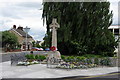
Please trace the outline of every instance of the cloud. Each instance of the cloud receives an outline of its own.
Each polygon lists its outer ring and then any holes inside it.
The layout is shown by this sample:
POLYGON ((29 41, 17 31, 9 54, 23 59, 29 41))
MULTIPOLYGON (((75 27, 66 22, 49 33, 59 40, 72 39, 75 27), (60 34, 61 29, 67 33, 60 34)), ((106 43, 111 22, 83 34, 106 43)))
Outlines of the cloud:
POLYGON ((118 7, 118 23, 120 26, 120 2, 119 0, 118 7))
POLYGON ((117 24, 118 22, 118 3, 115 3, 111 4, 111 10, 113 10, 113 24, 117 24))
POLYGON ((34 7, 34 9, 39 8, 39 9, 43 6, 41 4, 43 3, 40 2, 21 2, 23 3, 19 3, 16 5, 21 7, 33 9, 34 7))
POLYGON ((17 25, 17 27, 20 25, 24 27, 28 26, 30 29, 29 34, 33 36, 36 41, 36 39, 38 40, 42 40, 46 32, 46 27, 43 27, 43 20, 41 19, 42 15, 42 10, 38 10, 42 7, 41 2, 26 2, 22 1, 24 2, 12 2, 14 3, 2 2, 0 4, 0 24, 1 22, 0 26, 1 26, 3 27, 0 27, 0 31, 1 29, 2 31, 11 29, 13 25, 17 25))
POLYGON ((14 3, 14 2, 16 3, 19 2, 17 3, 22 2, 42 2, 44 0, 0 0, 0 2, 9 2, 14 3))
POLYGON ((110 2, 110 10, 114 11, 113 12, 113 24, 118 24, 118 1, 116 0, 112 1, 114 0, 109 0, 110 2))

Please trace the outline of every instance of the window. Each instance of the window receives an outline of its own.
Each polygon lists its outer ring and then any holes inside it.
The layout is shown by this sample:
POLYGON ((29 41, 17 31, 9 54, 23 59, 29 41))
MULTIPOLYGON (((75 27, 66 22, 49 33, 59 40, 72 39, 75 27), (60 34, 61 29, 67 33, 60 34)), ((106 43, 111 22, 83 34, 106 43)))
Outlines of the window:
POLYGON ((112 32, 113 32, 113 29, 108 29, 112 32))
POLYGON ((119 29, 114 29, 114 33, 115 35, 119 35, 119 29))

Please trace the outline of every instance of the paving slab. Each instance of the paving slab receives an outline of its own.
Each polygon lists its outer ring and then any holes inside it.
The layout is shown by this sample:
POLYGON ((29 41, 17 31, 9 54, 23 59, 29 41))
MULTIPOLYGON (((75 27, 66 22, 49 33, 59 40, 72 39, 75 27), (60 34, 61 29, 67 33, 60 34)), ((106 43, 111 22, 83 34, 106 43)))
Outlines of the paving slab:
POLYGON ((118 71, 118 67, 99 67, 87 69, 70 69, 72 70, 68 69, 55 69, 47 68, 47 65, 45 64, 36 64, 28 66, 12 66, 10 65, 10 61, 6 61, 8 62, 4 62, 0 63, 0 70, 2 71, 1 76, 3 78, 58 78, 63 77, 78 76, 90 76, 101 75, 109 73, 116 72, 118 71))

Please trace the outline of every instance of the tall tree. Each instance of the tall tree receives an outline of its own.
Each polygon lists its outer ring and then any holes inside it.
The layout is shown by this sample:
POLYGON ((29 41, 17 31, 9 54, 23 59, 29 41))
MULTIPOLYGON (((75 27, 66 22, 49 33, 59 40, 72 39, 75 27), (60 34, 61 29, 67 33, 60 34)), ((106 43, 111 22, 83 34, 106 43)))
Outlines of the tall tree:
POLYGON ((116 43, 114 39, 113 35, 108 29, 108 28, 112 23, 112 15, 113 17, 112 11, 109 10, 110 4, 109 2, 63 2, 65 3, 57 2, 46 2, 42 5, 44 5, 43 14, 43 18, 44 22, 46 19, 47 27, 47 34, 49 35, 44 39, 50 41, 45 44, 50 44, 51 39, 49 36, 51 36, 51 33, 49 27, 50 22, 51 24, 52 18, 57 18, 60 25, 60 29, 58 29, 58 48, 62 53, 81 54, 90 53, 99 54, 106 53, 107 55, 111 53, 115 50, 116 43))

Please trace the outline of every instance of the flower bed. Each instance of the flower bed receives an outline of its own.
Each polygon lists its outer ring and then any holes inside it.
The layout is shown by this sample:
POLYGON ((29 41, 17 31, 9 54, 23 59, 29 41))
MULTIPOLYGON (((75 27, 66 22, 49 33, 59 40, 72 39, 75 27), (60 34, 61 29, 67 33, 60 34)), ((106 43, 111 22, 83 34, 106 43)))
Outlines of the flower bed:
POLYGON ((16 64, 19 66, 25 66, 29 65, 38 64, 42 61, 46 59, 47 58, 43 55, 39 55, 27 54, 26 56, 25 54, 26 60, 24 61, 20 61, 16 64))
POLYGON ((60 64, 57 66, 56 67, 56 68, 65 69, 81 69, 92 68, 102 66, 111 66, 112 62, 111 61, 108 57, 98 58, 88 58, 81 56, 83 57, 77 56, 62 56, 64 55, 61 56, 64 61, 64 62, 60 64))
POLYGON ((56 68, 67 69, 84 69, 97 67, 99 65, 93 64, 84 65, 86 64, 80 64, 68 63, 61 63, 63 64, 58 64, 60 65, 56 66, 56 68))

